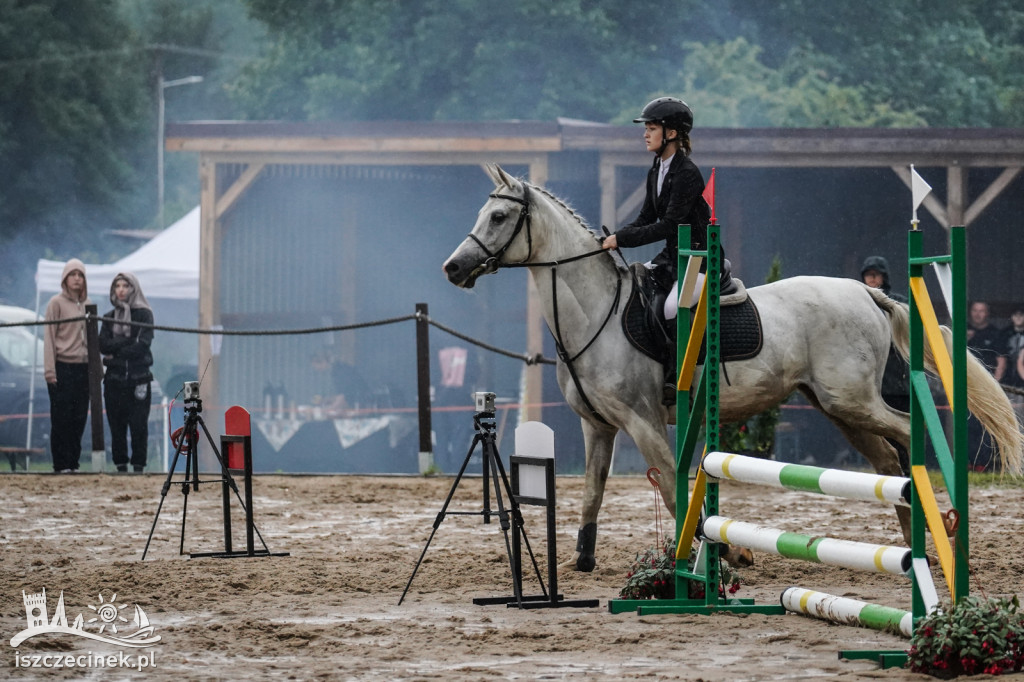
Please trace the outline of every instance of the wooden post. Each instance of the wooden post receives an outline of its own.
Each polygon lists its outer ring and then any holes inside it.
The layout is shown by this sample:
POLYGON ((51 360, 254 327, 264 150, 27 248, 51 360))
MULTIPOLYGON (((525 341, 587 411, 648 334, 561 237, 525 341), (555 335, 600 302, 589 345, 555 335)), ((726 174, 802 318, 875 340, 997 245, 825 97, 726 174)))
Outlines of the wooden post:
POLYGON ((417 369, 417 386, 419 425, 419 457, 418 461, 420 474, 425 473, 433 463, 432 432, 430 392, 430 355, 429 332, 429 316, 427 303, 416 303, 416 347, 417 369))
POLYGON ((88 361, 92 446, 92 465, 94 471, 101 471, 105 464, 104 421, 102 394, 102 383, 103 371, 98 342, 98 331, 97 308, 96 304, 89 304, 84 307, 88 316, 86 323, 86 333, 88 361))

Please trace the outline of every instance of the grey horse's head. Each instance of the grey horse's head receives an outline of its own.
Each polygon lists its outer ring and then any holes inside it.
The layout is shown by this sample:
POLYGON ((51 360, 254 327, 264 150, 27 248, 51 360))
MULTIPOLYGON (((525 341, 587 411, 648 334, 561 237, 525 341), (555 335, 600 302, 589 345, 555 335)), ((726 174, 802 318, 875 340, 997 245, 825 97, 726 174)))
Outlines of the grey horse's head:
POLYGON ((443 269, 449 281, 462 288, 472 288, 479 276, 496 272, 499 265, 524 262, 530 258, 531 240, 529 218, 529 190, 523 182, 510 176, 496 164, 487 164, 484 169, 495 184, 495 189, 479 212, 477 220, 469 235, 444 262, 443 269))

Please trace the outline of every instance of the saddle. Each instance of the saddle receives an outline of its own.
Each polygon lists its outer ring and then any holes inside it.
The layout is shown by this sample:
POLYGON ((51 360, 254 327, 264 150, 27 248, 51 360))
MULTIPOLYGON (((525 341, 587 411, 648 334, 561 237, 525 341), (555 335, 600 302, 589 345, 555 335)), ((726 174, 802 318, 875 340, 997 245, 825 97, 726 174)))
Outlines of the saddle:
MULTIPOLYGON (((661 293, 654 278, 643 264, 637 263, 631 265, 636 283, 632 290, 621 317, 623 332, 632 345, 647 356, 664 364, 675 351, 674 334, 670 334, 663 316, 664 293, 661 293)), ((721 362, 745 360, 758 356, 763 344, 763 335, 759 313, 741 281, 733 277, 737 292, 720 298, 721 362)), ((703 361, 704 349, 703 343, 698 363, 703 361)))

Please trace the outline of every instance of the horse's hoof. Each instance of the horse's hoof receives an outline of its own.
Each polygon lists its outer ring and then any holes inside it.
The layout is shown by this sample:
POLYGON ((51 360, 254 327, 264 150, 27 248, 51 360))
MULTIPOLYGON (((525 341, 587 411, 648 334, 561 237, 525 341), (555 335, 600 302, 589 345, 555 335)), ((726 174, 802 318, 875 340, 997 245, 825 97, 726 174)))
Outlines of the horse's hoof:
POLYGON ((576 551, 570 559, 558 565, 559 572, 565 571, 592 572, 596 566, 596 559, 593 557, 586 558, 576 551))
POLYGON ((721 557, 728 564, 734 568, 742 568, 752 566, 754 562, 752 551, 747 548, 728 546, 721 552, 721 557))

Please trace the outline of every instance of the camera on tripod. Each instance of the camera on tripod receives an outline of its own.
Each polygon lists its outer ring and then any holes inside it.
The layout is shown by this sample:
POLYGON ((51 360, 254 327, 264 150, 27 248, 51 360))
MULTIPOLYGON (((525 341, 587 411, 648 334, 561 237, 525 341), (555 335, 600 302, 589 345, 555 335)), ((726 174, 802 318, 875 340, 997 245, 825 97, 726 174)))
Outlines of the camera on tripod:
POLYGON ((200 385, 198 381, 190 381, 184 383, 183 388, 184 401, 186 404, 191 403, 198 403, 200 400, 200 385))
POLYGON ((476 412, 479 414, 485 414, 493 416, 495 409, 496 394, 492 392, 475 392, 474 395, 476 412))

